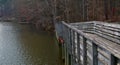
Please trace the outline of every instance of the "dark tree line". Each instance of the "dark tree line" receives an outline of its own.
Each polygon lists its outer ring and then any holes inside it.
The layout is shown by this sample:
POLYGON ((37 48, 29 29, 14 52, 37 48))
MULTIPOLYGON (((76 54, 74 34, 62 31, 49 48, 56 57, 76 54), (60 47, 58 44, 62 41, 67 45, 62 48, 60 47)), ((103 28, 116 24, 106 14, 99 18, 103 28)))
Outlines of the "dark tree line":
POLYGON ((16 12, 17 10, 16 18, 17 16, 19 20, 25 22, 23 21, 28 22, 34 24, 38 29, 41 28, 46 29, 44 30, 49 30, 53 29, 54 25, 53 27, 53 22, 61 21, 63 20, 67 22, 72 22, 89 21, 93 20, 106 21, 120 21, 119 18, 120 20, 120 0, 15 0, 16 6, 16 12))
MULTIPOLYGON (((59 3, 57 3, 58 11, 57 15, 58 14, 60 14, 64 12, 65 13, 64 16, 66 17, 64 17, 67 21, 71 22, 86 21, 96 20, 101 21, 120 21, 120 0, 58 0, 59 3), (64 6, 62 7, 60 6, 63 5, 64 2, 64 6), (59 10, 63 10, 63 12, 61 11, 59 10), (61 4, 60 3, 61 1, 61 4)), ((63 16, 62 14, 61 16, 63 16)))

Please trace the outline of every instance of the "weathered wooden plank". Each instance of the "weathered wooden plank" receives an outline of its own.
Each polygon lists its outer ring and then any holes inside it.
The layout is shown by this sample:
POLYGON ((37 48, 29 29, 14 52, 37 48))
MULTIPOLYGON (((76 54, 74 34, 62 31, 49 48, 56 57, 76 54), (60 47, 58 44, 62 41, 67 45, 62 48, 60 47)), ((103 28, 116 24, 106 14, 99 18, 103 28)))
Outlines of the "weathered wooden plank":
POLYGON ((120 58, 120 53, 118 52, 120 52, 119 48, 120 50, 120 45, 117 44, 108 40, 103 38, 96 35, 87 33, 86 35, 90 38, 92 39, 90 40, 93 40, 95 44, 96 44, 101 47, 105 49, 111 53, 115 56, 119 58, 120 58))
POLYGON ((120 24, 110 23, 103 22, 99 22, 95 21, 94 23, 98 25, 101 25, 106 26, 110 28, 120 29, 120 24))
POLYGON ((81 22, 71 23, 69 24, 76 25, 82 24, 87 23, 85 24, 90 23, 94 23, 94 21, 87 21, 85 22, 81 22))
POLYGON ((101 29, 101 27, 105 29, 107 29, 113 31, 120 32, 119 28, 110 27, 101 25, 99 24, 98 26, 97 24, 93 27, 100 27, 101 29))
POLYGON ((101 37, 110 41, 115 42, 113 43, 117 44, 115 43, 120 44, 120 40, 118 39, 113 38, 115 37, 111 37, 104 34, 106 33, 101 33, 100 31, 98 32, 98 31, 94 33, 101 37))
POLYGON ((98 63, 98 59, 101 60, 101 62, 105 62, 104 61, 102 61, 104 58, 97 58, 98 54, 99 51, 99 56, 103 56, 100 54, 103 54, 105 58, 107 60, 105 60, 106 62, 104 63, 108 64, 108 62, 109 60, 111 61, 115 61, 115 62, 112 62, 114 63, 110 62, 109 64, 112 65, 117 65, 115 64, 116 61, 114 60, 116 60, 116 57, 120 59, 120 45, 115 43, 119 42, 117 43, 119 43, 120 40, 119 39, 120 31, 119 33, 120 27, 119 27, 120 25, 104 23, 96 22, 98 23, 93 22, 95 23, 87 23, 83 24, 84 28, 83 26, 82 28, 82 24, 76 25, 78 24, 68 24, 64 22, 62 22, 63 25, 67 27, 67 28, 71 30, 70 36, 68 36, 66 37, 65 35, 69 35, 68 34, 66 34, 70 32, 65 32, 67 30, 64 29, 63 31, 66 33, 64 35, 64 38, 68 38, 70 37, 69 41, 68 39, 64 39, 68 42, 69 42, 67 46, 68 48, 69 46, 68 50, 69 50, 73 53, 71 54, 72 58, 72 61, 75 61, 77 58, 79 63, 80 61, 80 59, 83 58, 83 60, 82 59, 81 62, 83 61, 83 64, 83 65, 87 65, 87 54, 89 55, 92 53, 88 54, 90 50, 88 49, 91 47, 88 48, 87 43, 90 45, 89 42, 86 41, 89 40, 93 42, 93 46, 91 46, 93 49, 93 65, 97 65, 98 63), (104 48, 104 49, 112 54, 110 57, 110 60, 109 57, 110 56, 106 56, 106 58, 105 55, 106 55, 108 55, 102 51, 99 50, 98 52, 97 48, 99 47, 104 48), (96 34, 85 33, 84 30, 86 31, 90 31, 94 33, 96 32, 96 34), (78 40, 80 39, 79 35, 81 35, 83 38, 83 44, 82 41, 78 40), (105 37, 100 37, 99 35, 103 36, 105 37), (93 26, 96 26, 97 24, 97 28, 93 26), (89 29, 89 24, 90 24, 90 28, 89 29), (76 32, 77 34, 77 35, 75 34, 76 32), (114 40, 112 41, 111 41, 109 40, 114 40), (114 41, 115 41, 116 42, 112 42, 114 41), (81 44, 78 43, 80 42, 81 44), (80 29, 79 27, 80 25, 80 29), (70 48, 71 46, 71 50, 70 48), (77 49, 77 53, 76 51, 77 49), (91 27, 92 26, 94 27, 91 27), (108 39, 105 39, 106 38, 108 39))
POLYGON ((106 32, 113 35, 120 36, 120 31, 114 30, 114 31, 111 29, 98 27, 95 27, 95 29, 100 30, 104 32, 106 32))
MULTIPOLYGON (((100 34, 108 36, 109 37, 107 38, 112 37, 116 39, 119 39, 120 41, 120 35, 113 34, 117 32, 111 33, 109 32, 104 30, 103 28, 102 30, 96 29, 96 33, 97 31, 99 35, 100 34)), ((118 32, 117 34, 119 34, 118 32)))

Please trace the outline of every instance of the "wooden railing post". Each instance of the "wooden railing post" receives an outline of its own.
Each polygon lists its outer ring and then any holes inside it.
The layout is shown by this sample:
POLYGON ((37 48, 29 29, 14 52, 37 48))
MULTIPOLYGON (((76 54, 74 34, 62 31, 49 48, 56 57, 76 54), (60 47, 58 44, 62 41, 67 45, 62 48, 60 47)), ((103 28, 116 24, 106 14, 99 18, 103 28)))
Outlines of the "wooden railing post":
POLYGON ((117 65, 117 59, 114 55, 110 54, 110 64, 108 65, 117 65))
POLYGON ((69 34, 68 38, 69 40, 68 47, 68 53, 69 51, 68 56, 68 65, 72 65, 72 54, 71 56, 72 52, 72 48, 71 50, 72 46, 72 32, 70 28, 69 29, 68 28, 69 32, 68 36, 69 34))
POLYGON ((69 32, 69 36, 70 44, 69 42, 70 49, 69 47, 70 51, 70 54, 72 54, 72 37, 71 33, 72 35, 71 29, 69 29, 70 33, 69 32))
POLYGON ((78 64, 81 65, 80 54, 81 56, 80 51, 81 51, 80 48, 80 34, 77 33, 77 46, 78 58, 78 64))
POLYGON ((70 61, 69 65, 73 65, 73 30, 70 29, 70 51, 71 55, 70 58, 71 56, 70 61))
POLYGON ((72 31, 72 61, 73 63, 72 64, 74 65, 75 59, 75 31, 72 31))
POLYGON ((97 45, 93 43, 93 65, 98 65, 98 56, 97 45))
POLYGON ((87 65, 87 42, 86 44, 87 39, 83 36, 83 65, 87 65))

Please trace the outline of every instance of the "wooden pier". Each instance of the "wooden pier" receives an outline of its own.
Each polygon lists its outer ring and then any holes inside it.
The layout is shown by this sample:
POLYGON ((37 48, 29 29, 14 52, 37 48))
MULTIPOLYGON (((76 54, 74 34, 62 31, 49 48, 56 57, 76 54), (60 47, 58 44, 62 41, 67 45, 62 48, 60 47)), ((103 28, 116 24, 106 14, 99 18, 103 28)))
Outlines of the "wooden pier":
POLYGON ((56 31, 56 35, 58 39, 59 37, 63 39, 64 40, 64 44, 60 44, 64 47, 62 47, 64 50, 64 55, 63 53, 65 60, 65 65, 120 65, 120 24, 107 23, 103 22, 95 21, 86 22, 74 23, 66 23, 62 21, 62 22, 55 23, 57 24, 55 25, 56 31))

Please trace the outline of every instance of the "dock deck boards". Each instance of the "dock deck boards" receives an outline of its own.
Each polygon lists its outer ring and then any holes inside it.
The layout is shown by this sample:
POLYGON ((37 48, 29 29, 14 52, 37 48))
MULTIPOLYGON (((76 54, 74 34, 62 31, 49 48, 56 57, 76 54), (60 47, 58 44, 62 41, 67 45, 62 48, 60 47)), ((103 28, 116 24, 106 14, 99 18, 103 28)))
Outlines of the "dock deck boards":
POLYGON ((87 33, 85 33, 90 39, 94 41, 97 45, 102 47, 103 48, 104 48, 115 56, 119 58, 120 58, 120 52, 119 54, 120 50, 120 45, 106 39, 99 36, 95 34, 87 33))
POLYGON ((100 64, 105 65, 119 65, 120 63, 120 34, 119 29, 120 31, 120 25, 116 24, 100 22, 92 21, 94 22, 73 23, 69 23, 61 22, 61 25, 59 25, 60 29, 60 31, 59 32, 57 26, 56 29, 57 27, 57 32, 59 37, 62 36, 64 40, 65 44, 64 42, 65 54, 65 59, 66 65, 82 65, 80 64, 87 65, 102 65, 100 64), (67 62, 70 61, 70 64, 67 62), (80 60, 78 61, 75 60, 80 60), (68 57, 69 56, 71 57, 68 57))

